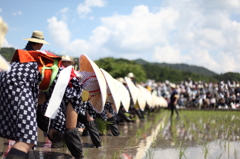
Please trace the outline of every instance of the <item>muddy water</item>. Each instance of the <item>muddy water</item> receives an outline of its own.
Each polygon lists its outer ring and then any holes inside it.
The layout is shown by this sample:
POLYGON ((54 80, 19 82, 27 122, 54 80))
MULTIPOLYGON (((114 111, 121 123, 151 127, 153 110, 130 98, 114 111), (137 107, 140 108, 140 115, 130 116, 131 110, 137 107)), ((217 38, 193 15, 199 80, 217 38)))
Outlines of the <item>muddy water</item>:
MULTIPOLYGON (((89 136, 82 136, 81 139, 83 147, 84 155, 86 159, 128 159, 143 158, 158 132, 157 130, 160 128, 160 124, 164 120, 160 117, 158 122, 153 122, 155 117, 157 114, 146 117, 145 121, 136 120, 136 122, 126 123, 121 123, 118 125, 121 135, 116 137, 111 135, 110 130, 105 136, 101 136, 102 147, 98 148, 93 147, 91 140, 89 136), (147 130, 141 130, 147 125, 147 130)), ((43 159, 47 158, 52 159, 71 159, 73 158, 70 153, 66 147, 58 148, 51 148, 51 142, 45 137, 44 137, 43 133, 39 130, 39 140, 36 150, 29 152, 28 159, 43 159)), ((11 147, 15 142, 13 141, 8 142, 8 140, 0 138, 0 152, 6 153, 11 147)), ((4 158, 4 153, 1 157, 1 159, 4 158)))
MULTIPOLYGON (((240 158, 240 150, 239 152, 240 144, 240 137, 239 126, 240 120, 238 115, 238 119, 235 120, 235 123, 232 120, 228 125, 227 123, 228 127, 224 126, 220 124, 215 127, 207 127, 208 123, 202 123, 201 119, 197 121, 203 125, 203 129, 198 129, 196 125, 196 121, 191 122, 189 127, 184 127, 181 117, 179 118, 168 118, 167 122, 163 128, 159 133, 155 141, 148 150, 148 157, 144 158, 158 159, 160 155, 160 158, 167 159, 175 159, 179 158, 190 159, 194 158, 195 159, 236 159, 240 158), (230 126, 232 128, 236 122, 237 124, 236 132, 232 131, 228 131, 230 126)), ((214 117, 211 121, 215 121, 214 117)))
MULTIPOLYGON (((106 136, 101 136, 102 148, 94 148, 91 141, 90 137, 88 136, 81 137, 85 159, 176 159, 180 158, 193 159, 235 159, 240 158, 240 138, 239 140, 240 133, 239 128, 233 129, 237 131, 227 132, 229 128, 220 125, 220 129, 216 127, 212 128, 207 125, 209 124, 202 121, 197 121, 204 129, 199 128, 199 125, 192 119, 192 123, 184 122, 185 117, 183 115, 178 118, 174 117, 170 119, 169 112, 163 112, 146 117, 145 121, 138 120, 134 123, 120 123, 119 128, 121 135, 117 137, 112 136, 109 131, 106 136)), ((30 151, 28 158, 33 159, 43 159, 47 158, 52 159, 73 159, 66 147, 58 148, 51 148, 51 142, 44 137, 42 132, 39 130, 39 140, 38 145, 35 151, 30 151)), ((14 143, 0 138, 0 152, 5 152, 14 143)), ((239 120, 239 116, 235 116, 235 120, 239 120)), ((0 157, 3 158, 4 154, 0 157)), ((231 126, 230 122, 229 126, 231 126)))

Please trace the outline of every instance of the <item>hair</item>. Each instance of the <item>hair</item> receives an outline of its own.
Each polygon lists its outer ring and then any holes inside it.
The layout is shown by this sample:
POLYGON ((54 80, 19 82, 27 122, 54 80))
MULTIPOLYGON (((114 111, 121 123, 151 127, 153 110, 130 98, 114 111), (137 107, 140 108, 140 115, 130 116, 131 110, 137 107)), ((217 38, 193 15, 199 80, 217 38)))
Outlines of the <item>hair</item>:
POLYGON ((36 45, 41 43, 31 42, 33 41, 28 41, 28 44, 32 45, 36 45))

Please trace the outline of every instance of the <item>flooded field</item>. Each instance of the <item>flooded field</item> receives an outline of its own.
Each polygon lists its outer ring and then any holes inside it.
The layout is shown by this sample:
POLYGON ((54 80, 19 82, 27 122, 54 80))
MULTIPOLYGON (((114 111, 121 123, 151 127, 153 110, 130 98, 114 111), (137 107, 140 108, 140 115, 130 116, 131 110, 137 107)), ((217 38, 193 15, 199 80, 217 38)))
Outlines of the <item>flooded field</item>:
POLYGON ((177 159, 175 158, 184 159, 184 158, 191 159, 191 158, 198 159, 236 159, 240 158, 240 111, 189 111, 185 110, 180 112, 180 118, 174 117, 169 117, 164 127, 160 130, 156 140, 152 144, 150 149, 148 149, 148 157, 146 158, 156 159, 160 157, 166 159, 177 159))
MULTIPOLYGON (((93 148, 90 136, 82 136, 83 150, 86 159, 162 159, 185 159, 183 158, 191 159, 212 159, 235 159, 240 158, 240 111, 220 111, 180 110, 180 117, 175 116, 171 117, 169 111, 163 109, 160 111, 147 115, 145 121, 136 120, 136 122, 124 123, 120 123, 119 128, 121 135, 116 137, 109 132, 105 136, 101 136, 102 147, 98 148, 93 148)), ((51 142, 43 136, 43 132, 39 131, 39 142, 36 151, 30 151, 28 158, 31 159, 43 159, 47 158, 52 159, 71 159, 72 157, 66 146, 59 148, 51 148, 51 142)), ((1 158, 4 158, 4 156, 14 142, 0 138, 0 146, 1 158)))

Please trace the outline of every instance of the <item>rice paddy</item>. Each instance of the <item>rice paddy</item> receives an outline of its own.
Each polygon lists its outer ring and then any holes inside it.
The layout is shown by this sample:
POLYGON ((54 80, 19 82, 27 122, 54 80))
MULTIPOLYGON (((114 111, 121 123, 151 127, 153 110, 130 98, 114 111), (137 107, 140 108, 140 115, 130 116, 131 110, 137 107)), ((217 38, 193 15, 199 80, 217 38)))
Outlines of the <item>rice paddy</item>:
MULTIPOLYGON (((101 132, 105 135, 101 136, 102 147, 97 149, 90 146, 92 142, 89 136, 83 136, 82 139, 84 155, 86 159, 168 159, 236 159, 240 158, 240 116, 239 111, 217 110, 179 110, 180 117, 174 116, 170 117, 170 111, 166 109, 161 109, 160 111, 148 114, 143 122, 137 119, 135 122, 126 123, 120 123, 119 128, 121 135, 119 136, 111 136, 109 130, 106 132, 101 132)), ((66 147, 56 148, 52 148, 49 142, 40 131, 39 134, 39 143, 35 151, 30 151, 28 158, 34 159, 41 158, 58 158, 73 159, 66 147)), ((0 139, 0 150, 2 150, 2 155, 8 147, 7 141, 0 139)))
POLYGON ((240 116, 239 111, 228 111, 194 110, 181 110, 180 113, 180 117, 171 117, 167 111, 162 111, 161 113, 168 114, 168 119, 164 121, 165 125, 159 132, 156 138, 156 140, 151 146, 150 150, 147 151, 150 152, 151 156, 146 155, 145 158, 153 159, 157 159, 161 154, 161 158, 168 159, 189 159, 193 158, 198 159, 208 159, 212 158, 217 159, 235 159, 240 158, 240 153, 239 149, 240 145, 240 116))

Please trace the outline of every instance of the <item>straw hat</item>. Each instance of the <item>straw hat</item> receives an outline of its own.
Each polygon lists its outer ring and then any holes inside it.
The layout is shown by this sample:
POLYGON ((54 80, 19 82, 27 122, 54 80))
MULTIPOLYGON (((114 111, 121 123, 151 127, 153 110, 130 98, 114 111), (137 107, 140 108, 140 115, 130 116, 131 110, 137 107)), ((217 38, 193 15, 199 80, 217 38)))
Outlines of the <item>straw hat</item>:
POLYGON ((44 40, 44 36, 42 31, 33 31, 31 38, 26 39, 22 39, 24 40, 31 41, 32 42, 44 44, 50 44, 44 40))
POLYGON ((0 18, 0 48, 4 40, 4 38, 7 32, 8 28, 7 24, 3 21, 1 17, 0 18))
POLYGON ((173 83, 171 83, 170 86, 172 88, 176 88, 176 85, 173 83))
POLYGON ((90 102, 97 113, 101 113, 104 109, 105 101, 106 103, 107 89, 106 82, 104 77, 101 71, 97 65, 90 59, 89 59, 87 55, 83 54, 84 55, 81 55, 79 60, 80 72, 83 78, 81 78, 80 82, 81 82, 83 89, 84 89, 89 92, 90 97, 90 102))
POLYGON ((142 86, 143 85, 138 85, 138 87, 140 90, 144 95, 144 97, 146 101, 149 106, 152 106, 152 100, 151 91, 150 91, 142 86))
POLYGON ((144 93, 137 87, 136 86, 137 93, 138 91, 137 99, 137 103, 142 111, 144 111, 146 104, 146 100, 144 96, 144 93))
POLYGON ((122 83, 115 79, 116 81, 116 85, 117 83, 120 93, 121 91, 120 98, 121 102, 123 106, 127 112, 129 111, 130 103, 130 95, 128 90, 127 89, 122 83))
MULTIPOLYGON (((7 24, 3 21, 1 17, 0 18, 0 49, 1 47, 1 46, 3 42, 3 41, 8 29, 7 24)), ((10 67, 7 61, 0 55, 0 69, 4 70, 5 71, 9 71, 10 69, 10 67)))
POLYGON ((117 113, 120 107, 120 101, 121 103, 119 96, 120 98, 120 94, 118 85, 117 85, 115 80, 109 73, 104 70, 105 69, 100 68, 100 69, 102 72, 104 76, 107 83, 107 97, 106 101, 112 103, 116 113, 117 113))
POLYGON ((136 104, 138 94, 136 86, 134 84, 129 77, 125 77, 125 80, 127 84, 130 94, 133 100, 133 103, 136 104))
POLYGON ((75 63, 72 57, 71 57, 67 55, 63 55, 62 57, 62 61, 67 61, 71 62, 72 65, 75 63))
POLYGON ((115 80, 117 80, 122 83, 126 83, 127 82, 123 79, 125 78, 120 77, 115 80))
POLYGON ((133 73, 131 72, 129 73, 128 73, 127 77, 134 78, 135 77, 133 73))

